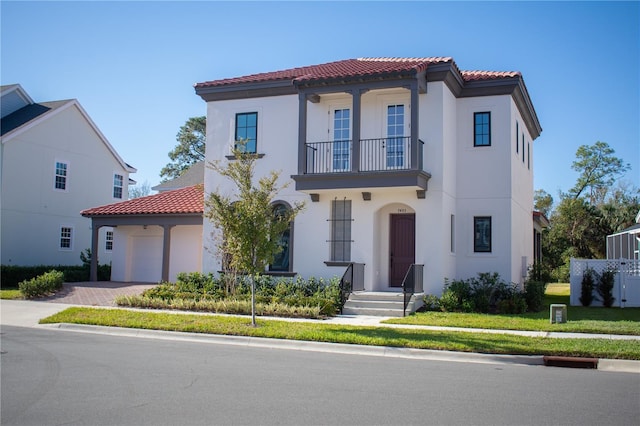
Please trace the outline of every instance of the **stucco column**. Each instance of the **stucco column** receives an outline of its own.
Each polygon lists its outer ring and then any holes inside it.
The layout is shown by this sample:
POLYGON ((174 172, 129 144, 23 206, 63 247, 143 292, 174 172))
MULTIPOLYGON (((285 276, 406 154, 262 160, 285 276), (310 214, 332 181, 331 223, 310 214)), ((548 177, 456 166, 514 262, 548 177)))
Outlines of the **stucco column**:
POLYGON ((162 271, 162 281, 169 281, 170 252, 171 234, 171 229, 176 225, 162 225, 164 233, 163 234, 163 248, 162 271))
POLYGON ((94 282, 98 281, 98 253, 99 235, 99 231, 100 227, 95 224, 92 218, 92 226, 91 249, 90 274, 90 281, 94 282))
POLYGON ((360 154, 361 110, 361 89, 355 89, 351 91, 352 99, 353 118, 352 127, 352 147, 351 170, 353 172, 358 172, 360 164, 360 154))
POLYGON ((411 169, 418 169, 422 160, 418 158, 419 156, 419 87, 417 79, 410 85, 410 92, 411 118, 410 123, 411 127, 410 131, 411 141, 411 169))
POLYGON ((301 175, 306 173, 306 144, 307 122, 307 96, 305 92, 299 92, 299 107, 298 142, 298 174, 301 175))

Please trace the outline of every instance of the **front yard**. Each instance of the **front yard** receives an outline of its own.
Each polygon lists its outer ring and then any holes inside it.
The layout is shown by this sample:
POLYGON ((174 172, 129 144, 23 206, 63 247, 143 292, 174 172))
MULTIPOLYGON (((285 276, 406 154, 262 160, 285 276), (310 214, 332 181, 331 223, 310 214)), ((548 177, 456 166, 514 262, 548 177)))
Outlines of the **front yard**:
POLYGON ((611 334, 640 335, 640 308, 612 308, 569 306, 569 284, 549 284, 546 291, 545 308, 541 312, 507 315, 443 312, 422 312, 403 318, 391 319, 384 322, 391 324, 404 324, 434 326, 518 330, 611 334), (551 324, 549 318, 549 307, 550 303, 562 303, 567 305, 567 316, 568 322, 563 324, 551 324))

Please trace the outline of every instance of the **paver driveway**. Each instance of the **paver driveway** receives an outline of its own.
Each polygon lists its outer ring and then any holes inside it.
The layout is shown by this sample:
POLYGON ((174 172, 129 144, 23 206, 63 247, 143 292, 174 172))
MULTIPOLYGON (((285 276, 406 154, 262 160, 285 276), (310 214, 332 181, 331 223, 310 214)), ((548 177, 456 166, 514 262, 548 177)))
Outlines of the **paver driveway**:
POLYGON ((145 290, 155 286, 158 284, 140 283, 128 283, 100 281, 98 282, 86 282, 64 283, 62 290, 52 296, 36 299, 35 300, 58 303, 95 306, 114 306, 114 300, 117 295, 131 295, 140 294, 145 290))

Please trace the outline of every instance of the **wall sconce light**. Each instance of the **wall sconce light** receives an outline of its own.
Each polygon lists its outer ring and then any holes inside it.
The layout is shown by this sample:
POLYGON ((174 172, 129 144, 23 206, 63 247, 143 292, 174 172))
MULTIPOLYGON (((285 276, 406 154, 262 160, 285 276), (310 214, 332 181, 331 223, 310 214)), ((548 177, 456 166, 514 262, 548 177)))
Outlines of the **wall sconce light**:
POLYGON ((370 201, 371 199, 371 192, 362 192, 362 196, 364 201, 370 201))
POLYGON ((312 202, 318 202, 319 200, 319 194, 317 193, 311 193, 310 196, 312 202))

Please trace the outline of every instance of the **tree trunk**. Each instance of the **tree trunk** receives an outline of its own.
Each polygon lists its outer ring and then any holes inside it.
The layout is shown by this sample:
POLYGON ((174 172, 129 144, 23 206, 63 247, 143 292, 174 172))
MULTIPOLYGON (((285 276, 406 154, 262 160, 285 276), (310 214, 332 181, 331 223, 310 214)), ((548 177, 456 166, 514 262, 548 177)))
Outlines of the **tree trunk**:
POLYGON ((251 303, 252 325, 253 327, 257 327, 255 314, 255 278, 252 274, 250 277, 251 285, 251 303))

